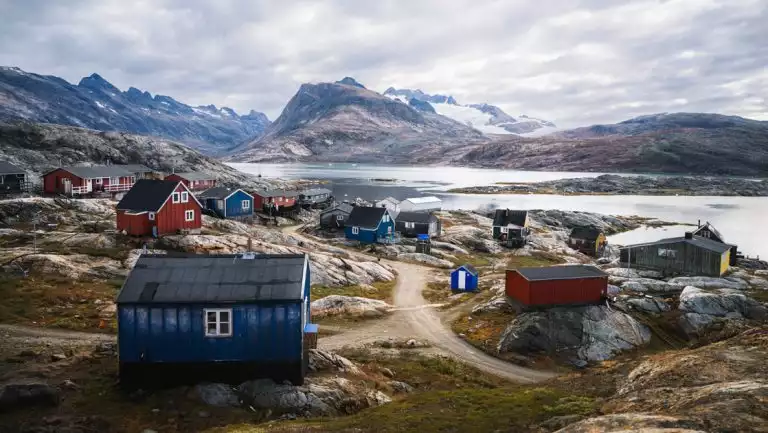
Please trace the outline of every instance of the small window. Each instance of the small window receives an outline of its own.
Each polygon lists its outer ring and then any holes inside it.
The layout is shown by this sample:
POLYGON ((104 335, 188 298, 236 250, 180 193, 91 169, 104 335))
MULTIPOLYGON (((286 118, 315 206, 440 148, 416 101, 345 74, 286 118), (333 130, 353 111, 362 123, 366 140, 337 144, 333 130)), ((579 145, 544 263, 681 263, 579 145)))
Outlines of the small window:
POLYGON ((338 221, 342 221, 344 218, 344 216, 342 215, 337 215, 336 218, 338 221))
POLYGON ((405 228, 415 228, 415 223, 413 222, 405 222, 405 228))
POLYGON ((194 210, 188 210, 186 211, 185 212, 185 221, 190 222, 190 221, 194 221, 195 217, 195 213, 194 210))
POLYGON ((506 233, 508 232, 508 228, 506 227, 501 227, 501 233, 506 233))
POLYGON ((223 210, 224 208, 224 200, 217 200, 217 207, 218 209, 223 210))
POLYGON ((352 227, 352 234, 356 234, 355 235, 359 234, 359 227, 352 227))
POLYGON ((389 222, 389 215, 387 214, 385 214, 382 219, 382 221, 386 223, 387 222, 389 222))
POLYGON ((95 184, 97 185, 101 185, 103 180, 102 178, 96 178, 95 180, 95 184))
POLYGON ((671 249, 658 249, 658 255, 659 257, 672 258, 676 258, 676 252, 678 251, 671 249))
POLYGON ((232 336, 232 309, 206 309, 204 310, 206 321, 206 326, 205 335, 208 337, 225 337, 232 336))
POLYGON ((182 192, 180 196, 181 203, 188 203, 189 201, 189 193, 185 191, 186 192, 182 192))
POLYGON ((112 185, 116 185, 120 183, 119 180, 119 178, 115 177, 111 178, 110 179, 110 184, 112 185))
POLYGON ((149 212, 148 216, 150 221, 154 221, 156 216, 155 213, 156 212, 149 212))
POLYGON ((134 184, 136 182, 136 178, 135 176, 131 176, 129 179, 130 184, 134 184))
POLYGON ((250 200, 242 200, 242 201, 241 205, 243 210, 249 210, 250 208, 250 200))
POLYGON ((179 203, 180 201, 180 195, 178 192, 174 192, 172 195, 172 202, 175 203, 179 203))

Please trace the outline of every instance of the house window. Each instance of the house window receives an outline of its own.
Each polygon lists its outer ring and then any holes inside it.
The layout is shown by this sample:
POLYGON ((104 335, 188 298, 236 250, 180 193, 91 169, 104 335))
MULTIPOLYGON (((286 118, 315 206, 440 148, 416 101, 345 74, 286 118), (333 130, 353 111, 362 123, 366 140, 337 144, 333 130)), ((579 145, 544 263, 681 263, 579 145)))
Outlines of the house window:
POLYGON ((415 223, 413 222, 404 222, 405 228, 409 228, 411 229, 415 228, 415 223))
POLYGON ((658 255, 659 257, 672 258, 676 258, 676 252, 678 251, 671 249, 660 249, 662 248, 658 249, 658 255))
POLYGON ((700 233, 701 236, 706 238, 710 238, 710 232, 705 230, 700 233))
POLYGON ((359 227, 352 227, 352 234, 356 234, 355 235, 359 234, 359 227))
POLYGON ((224 208, 224 200, 217 200, 217 207, 218 209, 223 210, 224 208))
POLYGON ((387 214, 385 214, 382 219, 382 221, 386 223, 389 222, 389 215, 387 214))
POLYGON ((96 178, 95 180, 95 184, 97 185, 101 185, 103 180, 102 178, 96 178))
POLYGON ((119 178, 115 177, 111 178, 110 179, 110 183, 111 185, 115 185, 119 184, 119 178))
POLYGON ((189 193, 185 191, 186 192, 182 192, 180 196, 181 202, 182 203, 187 203, 189 200, 189 193))
POLYGON ((187 222, 194 221, 195 217, 195 213, 194 210, 189 210, 185 211, 185 221, 187 222))
POLYGON ((241 205, 243 210, 249 210, 250 208, 250 200, 242 200, 241 205))
POLYGON ((336 218, 338 221, 342 221, 344 218, 344 216, 342 215, 337 215, 336 218))
POLYGON ((501 233, 506 233, 508 232, 508 228, 506 227, 501 227, 501 233))
POLYGON ((178 192, 174 192, 172 195, 172 203, 179 203, 180 201, 180 195, 178 192))
POLYGON ((232 309, 206 309, 204 310, 206 321, 206 329, 205 333, 206 337, 227 337, 232 336, 232 309))
POLYGON ((130 178, 129 176, 129 182, 130 184, 134 184, 136 182, 136 178, 135 176, 131 176, 130 178))
POLYGON ((150 221, 154 221, 156 216, 155 212, 149 212, 148 217, 150 221))

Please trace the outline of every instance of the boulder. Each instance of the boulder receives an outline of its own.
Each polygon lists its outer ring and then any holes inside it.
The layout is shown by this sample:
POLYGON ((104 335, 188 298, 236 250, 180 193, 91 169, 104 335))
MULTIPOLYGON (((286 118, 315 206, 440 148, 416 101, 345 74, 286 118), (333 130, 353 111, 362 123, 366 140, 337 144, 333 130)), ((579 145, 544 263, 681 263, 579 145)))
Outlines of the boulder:
POLYGON ((479 304, 473 308, 471 314, 477 315, 494 312, 512 312, 513 308, 507 301, 506 296, 502 295, 503 296, 496 296, 487 302, 479 304))
POLYGON ((703 290, 697 287, 687 286, 680 295, 679 304, 679 309, 686 312, 721 317, 743 317, 760 320, 765 318, 766 314, 766 308, 747 296, 742 291, 731 289, 722 289, 710 291, 703 290))
POLYGON ((403 394, 410 393, 414 392, 414 388, 410 385, 404 382, 398 381, 392 381, 388 383, 390 387, 395 393, 403 394))
POLYGON ((557 431, 556 433, 579 433, 610 432, 617 433, 624 432, 645 433, 706 433, 706 429, 698 423, 689 419, 677 417, 657 415, 652 415, 645 413, 623 413, 596 417, 577 422, 557 431))
POLYGON ((646 292, 667 293, 680 292, 685 286, 672 282, 668 282, 647 278, 637 278, 635 279, 627 279, 620 284, 622 289, 625 291, 631 291, 643 293, 646 292))
POLYGON ((449 269, 455 267, 454 263, 447 260, 441 259, 427 254, 419 253, 402 253, 397 256, 399 260, 421 263, 431 266, 449 269))
POLYGON ((18 408, 37 406, 54 406, 58 405, 60 392, 57 388, 42 382, 32 382, 28 383, 11 383, 0 386, 0 412, 3 412, 18 408))
POLYGON ((354 317, 359 317, 372 318, 381 317, 391 312, 392 306, 383 301, 359 297, 355 297, 336 295, 332 295, 312 302, 311 305, 312 316, 317 318, 342 315, 354 317))
POLYGON ((745 281, 738 278, 722 278, 699 276, 693 277, 678 277, 670 279, 667 283, 684 287, 687 286, 692 286, 704 289, 718 289, 723 288, 740 290, 749 289, 748 285, 745 281))
POLYGON ((240 400, 234 388, 229 385, 217 383, 207 384, 199 384, 195 386, 194 391, 203 402, 209 405, 217 407, 238 407, 240 404, 240 400))
POLYGON ((334 353, 312 348, 309 352, 309 370, 313 372, 330 371, 348 373, 358 375, 362 373, 357 366, 349 360, 334 353))
POLYGON ((529 353, 542 352, 569 356, 584 361, 600 361, 609 359, 617 354, 650 343, 651 331, 628 314, 602 306, 559 307, 541 311, 523 313, 512 320, 502 335, 497 347, 500 353, 508 352, 529 353))
POLYGON ((697 313, 685 313, 678 318, 678 323, 681 328, 689 338, 694 338, 702 336, 712 327, 716 320, 715 316, 697 313))
POLYGON ((636 310, 648 313, 660 313, 670 311, 671 307, 661 299, 649 296, 634 297, 628 296, 626 298, 621 300, 626 304, 636 310))
POLYGON ((610 268, 603 271, 610 276, 612 276, 629 279, 633 279, 640 278, 639 272, 635 269, 627 268, 610 268))

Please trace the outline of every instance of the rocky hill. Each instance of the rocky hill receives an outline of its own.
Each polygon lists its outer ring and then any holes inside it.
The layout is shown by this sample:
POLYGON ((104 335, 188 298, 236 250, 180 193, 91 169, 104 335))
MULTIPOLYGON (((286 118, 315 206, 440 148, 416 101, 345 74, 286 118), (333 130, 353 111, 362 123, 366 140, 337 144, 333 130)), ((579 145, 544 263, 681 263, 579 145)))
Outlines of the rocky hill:
POLYGON ((218 108, 213 105, 194 107, 182 103, 169 96, 151 94, 132 87, 123 92, 97 74, 83 78, 76 86, 56 76, 47 76, 26 72, 18 68, 0 67, 0 121, 16 120, 67 125, 106 131, 117 131, 162 137, 178 141, 209 154, 216 154, 261 134, 270 122, 264 113, 254 111, 242 116, 227 107, 218 108))
POLYGON ((484 142, 486 138, 478 131, 445 117, 425 111, 418 110, 406 103, 394 100, 364 88, 353 79, 348 77, 341 81, 334 83, 304 84, 288 103, 280 116, 268 127, 263 136, 233 150, 229 158, 234 161, 250 162, 263 161, 294 161, 301 160, 373 162, 406 162, 414 152, 423 153, 439 153, 445 146, 484 142))
POLYGON ((113 132, 102 132, 79 128, 57 125, 24 123, 8 124, 0 124, 0 154, 2 158, 27 170, 32 176, 32 181, 39 181, 38 176, 48 169, 61 165, 99 164, 108 162, 116 164, 142 164, 159 171, 170 172, 174 169, 179 172, 190 171, 199 171, 215 174, 220 181, 247 185, 262 182, 179 143, 157 138, 113 132))

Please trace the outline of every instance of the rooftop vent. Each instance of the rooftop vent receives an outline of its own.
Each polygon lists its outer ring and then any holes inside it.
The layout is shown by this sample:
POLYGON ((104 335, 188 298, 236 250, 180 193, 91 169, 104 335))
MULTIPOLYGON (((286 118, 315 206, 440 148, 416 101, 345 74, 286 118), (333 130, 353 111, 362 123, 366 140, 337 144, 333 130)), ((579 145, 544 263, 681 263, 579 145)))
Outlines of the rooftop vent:
POLYGON ((686 232, 685 235, 685 239, 693 239, 693 233, 691 232, 686 232))

